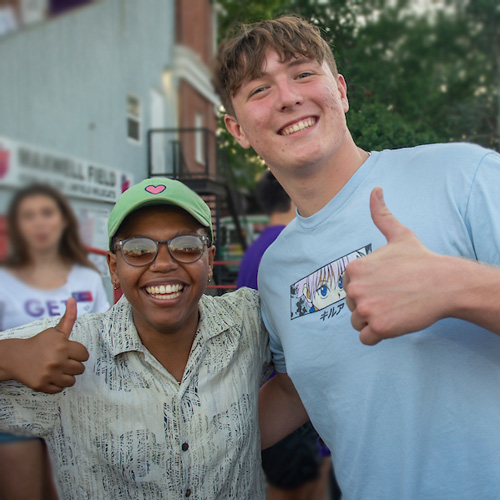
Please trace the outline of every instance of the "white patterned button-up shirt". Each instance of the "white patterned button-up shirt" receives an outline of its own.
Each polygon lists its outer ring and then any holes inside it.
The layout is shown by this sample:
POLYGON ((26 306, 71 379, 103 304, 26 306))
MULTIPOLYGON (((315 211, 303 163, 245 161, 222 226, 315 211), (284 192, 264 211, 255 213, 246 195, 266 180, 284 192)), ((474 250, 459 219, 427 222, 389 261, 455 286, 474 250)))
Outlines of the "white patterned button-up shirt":
MULTIPOLYGON (((78 376, 76 384, 55 395, 37 393, 18 383, 11 381, 0 383, 0 431, 45 437, 49 448, 61 498, 78 500, 139 499, 264 499, 264 488, 260 462, 260 439, 257 410, 258 390, 270 373, 270 358, 267 336, 260 317, 258 296, 254 290, 243 289, 220 297, 203 296, 200 302, 200 320, 181 384, 151 355, 141 342, 133 322, 130 304, 124 297, 107 313, 82 316, 75 324, 70 338, 85 344, 90 354, 84 374, 78 376)), ((4 332, 0 338, 31 336, 58 322, 50 319, 4 332)))

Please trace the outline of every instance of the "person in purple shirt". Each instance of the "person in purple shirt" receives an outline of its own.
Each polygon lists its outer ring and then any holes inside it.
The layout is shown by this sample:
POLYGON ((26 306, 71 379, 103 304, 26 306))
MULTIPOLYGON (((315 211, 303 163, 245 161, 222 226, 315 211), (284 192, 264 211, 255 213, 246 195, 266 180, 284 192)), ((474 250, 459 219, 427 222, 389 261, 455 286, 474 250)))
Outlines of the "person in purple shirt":
POLYGON ((258 289, 257 282, 258 269, 262 256, 267 249, 275 240, 287 224, 292 221, 295 216, 295 206, 281 186, 270 171, 266 171, 257 184, 256 189, 256 196, 258 201, 262 208, 269 217, 269 224, 254 242, 247 249, 242 259, 238 276, 237 283, 237 288, 246 287, 258 289))
MULTIPOLYGON (((324 499, 328 484, 328 477, 330 466, 330 457, 324 457, 318 446, 318 436, 311 423, 308 422, 278 443, 262 452, 262 464, 268 485, 267 499, 271 500, 288 498, 308 500, 324 499)), ((295 216, 296 210, 295 205, 270 171, 266 171, 257 184, 256 189, 256 197, 262 208, 269 217, 269 224, 254 242, 249 246, 242 259, 237 281, 237 288, 246 287, 258 289, 257 282, 258 269, 263 255, 285 227, 295 216)))

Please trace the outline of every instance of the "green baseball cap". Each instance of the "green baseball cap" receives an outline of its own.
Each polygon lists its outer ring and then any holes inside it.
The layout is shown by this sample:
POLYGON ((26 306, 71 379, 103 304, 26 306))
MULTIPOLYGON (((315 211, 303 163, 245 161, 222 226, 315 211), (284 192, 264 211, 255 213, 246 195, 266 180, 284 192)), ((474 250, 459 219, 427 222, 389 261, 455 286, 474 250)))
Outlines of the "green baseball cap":
POLYGON ((116 202, 114 207, 111 212, 108 221, 108 230, 109 244, 111 249, 112 240, 121 224, 128 215, 142 207, 161 204, 178 206, 187 212, 192 216, 204 227, 208 228, 210 240, 213 241, 212 215, 210 209, 201 197, 181 182, 173 179, 156 177, 151 179, 146 179, 130 188, 121 195, 116 202))

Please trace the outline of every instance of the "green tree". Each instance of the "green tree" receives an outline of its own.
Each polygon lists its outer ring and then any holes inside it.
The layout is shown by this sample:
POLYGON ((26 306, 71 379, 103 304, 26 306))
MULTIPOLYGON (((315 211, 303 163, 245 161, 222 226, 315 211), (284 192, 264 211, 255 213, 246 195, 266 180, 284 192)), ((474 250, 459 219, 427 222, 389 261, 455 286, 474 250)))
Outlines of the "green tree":
MULTIPOLYGON (((227 17, 221 21, 221 37, 234 25, 294 12, 319 25, 325 39, 332 47, 341 73, 347 78, 350 107, 347 117, 350 129, 357 144, 366 150, 403 147, 432 142, 469 141, 500 150, 500 106, 499 102, 500 66, 500 6, 496 0, 458 0, 442 3, 440 9, 435 2, 429 4, 430 10, 418 12, 410 0, 400 0, 395 3, 382 0, 278 0, 256 1, 243 5, 233 0, 222 0, 227 17)), ((254 159, 253 152, 243 151, 232 143, 230 163, 247 187, 251 187, 262 163, 254 159)), ((226 146, 231 144, 231 139, 227 137, 226 146)))
POLYGON ((354 134, 361 147, 368 147, 373 136, 373 129, 367 128, 366 114, 370 120, 379 112, 382 119, 376 120, 377 136, 390 142, 383 146, 398 147, 428 142, 469 141, 492 147, 498 146, 497 121, 496 116, 498 94, 496 90, 493 59, 491 50, 485 50, 488 45, 494 46, 492 37, 485 36, 480 23, 465 10, 457 8, 453 11, 436 13, 434 17, 409 15, 394 9, 387 9, 382 12, 376 23, 367 24, 359 33, 357 43, 347 55, 346 72, 351 83, 350 100, 351 104, 350 123, 354 134), (397 131, 398 123, 404 124, 400 134, 392 135, 392 131, 397 131))

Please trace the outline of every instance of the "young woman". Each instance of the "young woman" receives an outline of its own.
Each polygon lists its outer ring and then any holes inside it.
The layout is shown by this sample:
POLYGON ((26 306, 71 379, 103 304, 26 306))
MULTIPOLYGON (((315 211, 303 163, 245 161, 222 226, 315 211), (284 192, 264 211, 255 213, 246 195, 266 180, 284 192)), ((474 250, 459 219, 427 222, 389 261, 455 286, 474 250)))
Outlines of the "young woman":
MULTIPOLYGON (((104 312, 109 306, 100 276, 89 259, 79 236, 77 220, 68 202, 62 194, 50 186, 37 183, 19 191, 13 197, 8 213, 8 223, 10 246, 10 255, 0 270, 0 330, 5 330, 29 323, 41 318, 61 315, 64 311, 68 297, 75 297, 78 303, 78 313, 93 312, 104 312)), ((55 498, 50 492, 51 483, 43 442, 37 439, 28 439, 0 433, 0 498, 55 498)))
POLYGON ((36 184, 19 191, 13 196, 7 216, 10 246, 10 254, 3 267, 0 267, 0 303, 2 307, 0 313, 0 330, 4 330, 28 323, 44 317, 60 315, 64 313, 66 300, 73 295, 77 301, 79 314, 90 312, 104 312, 110 307, 102 284, 102 280, 95 267, 88 258, 86 250, 79 235, 77 220, 66 198, 56 189, 44 184, 36 184))
POLYGON ((260 445, 257 408, 259 387, 271 372, 267 334, 262 325, 257 292, 246 288, 217 298, 203 294, 211 276, 214 253, 211 211, 201 198, 178 181, 157 178, 144 181, 131 188, 119 198, 110 216, 108 228, 110 243, 108 262, 114 287, 120 286, 124 295, 107 313, 91 315, 76 320, 73 300, 68 300, 68 309, 62 319, 40 322, 4 334, 0 349, 0 406, 7 408, 0 416, 0 429, 43 436, 47 440, 61 494, 65 499, 102 498, 164 499, 189 498, 212 500, 226 498, 263 499, 265 495, 260 462, 260 445), (27 385, 53 394, 35 393, 27 385), (20 356, 22 345, 31 355, 20 356), (34 352, 46 361, 35 362, 34 352))

